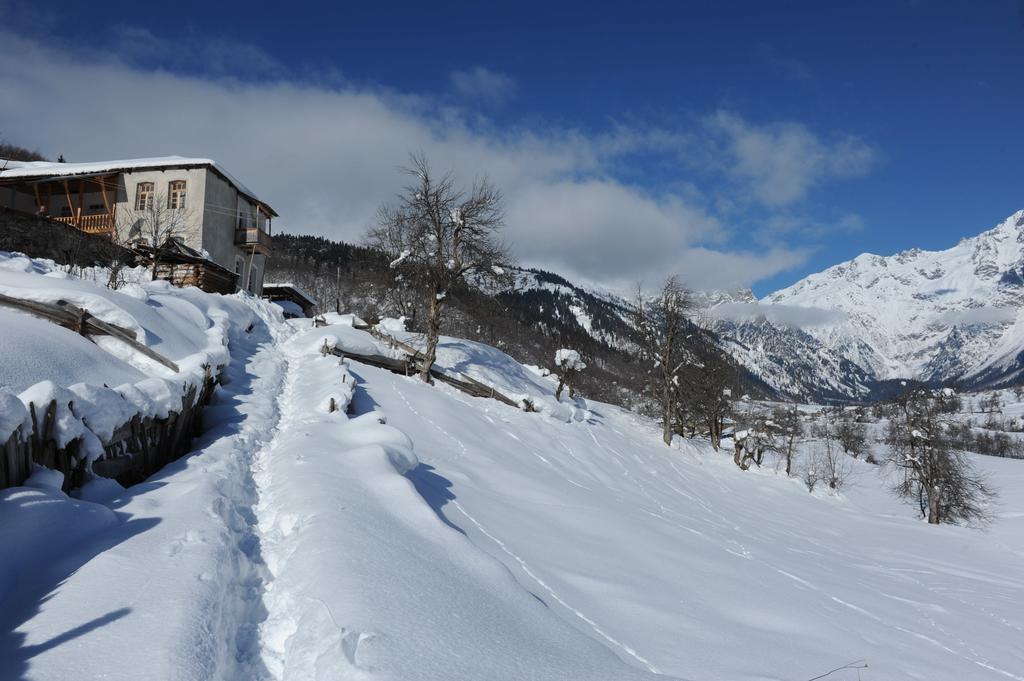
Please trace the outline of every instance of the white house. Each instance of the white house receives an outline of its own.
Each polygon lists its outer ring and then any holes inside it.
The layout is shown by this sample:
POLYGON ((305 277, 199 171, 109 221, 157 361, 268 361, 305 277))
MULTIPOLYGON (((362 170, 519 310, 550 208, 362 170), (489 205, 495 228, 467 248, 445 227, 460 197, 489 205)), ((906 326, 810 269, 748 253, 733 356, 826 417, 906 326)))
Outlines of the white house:
POLYGON ((133 216, 156 205, 175 212, 182 225, 175 233, 183 248, 177 249, 178 257, 212 264, 218 275, 207 280, 217 283, 207 287, 215 290, 246 289, 257 295, 261 293, 266 261, 271 251, 271 222, 276 212, 210 158, 165 157, 82 163, 24 162, 0 160, 0 207, 43 216, 74 226, 82 231, 116 237, 119 243, 127 243, 131 235, 133 216))

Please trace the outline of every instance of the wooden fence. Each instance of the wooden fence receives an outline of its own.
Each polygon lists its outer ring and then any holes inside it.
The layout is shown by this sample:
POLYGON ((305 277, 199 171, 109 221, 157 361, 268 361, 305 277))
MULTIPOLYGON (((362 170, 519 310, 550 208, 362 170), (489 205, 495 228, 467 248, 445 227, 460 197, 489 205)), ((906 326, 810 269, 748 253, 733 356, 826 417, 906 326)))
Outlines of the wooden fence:
MULTIPOLYGON (((209 402, 217 381, 215 374, 206 366, 201 386, 189 385, 184 392, 180 409, 171 411, 167 418, 160 419, 138 415, 115 430, 101 458, 93 463, 92 470, 97 475, 116 479, 123 484, 134 484, 190 450, 191 438, 198 432, 200 411, 209 402)), ((54 400, 45 405, 29 404, 30 430, 20 425, 0 447, 0 488, 20 485, 29 477, 34 463, 63 472, 65 492, 80 485, 87 479, 88 472, 81 460, 83 441, 78 437, 60 448, 54 436, 59 404, 54 400)), ((138 352, 160 363, 177 373, 179 368, 177 364, 140 342, 133 331, 98 319, 87 311, 62 300, 52 303, 43 303, 0 294, 0 305, 36 316, 69 329, 91 340, 94 336, 108 336, 116 338, 138 352)), ((73 401, 64 406, 74 412, 73 401)))
MULTIPOLYGON (((417 364, 421 356, 415 348, 372 327, 355 326, 357 329, 369 331, 374 337, 408 353, 406 357, 398 359, 381 355, 366 355, 342 350, 325 344, 321 349, 322 354, 331 354, 408 376, 417 374, 419 370, 417 364)), ((433 366, 430 371, 430 376, 434 379, 451 386, 474 397, 495 399, 509 406, 531 412, 535 410, 529 400, 517 401, 499 392, 493 388, 463 373, 458 379, 433 366)))
MULTIPOLYGON (((113 478, 126 486, 140 481, 191 450, 191 438, 199 433, 201 412, 211 399, 217 380, 208 368, 201 386, 189 385, 182 396, 181 408, 170 412, 166 418, 144 417, 138 414, 115 430, 109 442, 104 446, 104 455, 92 463, 92 472, 102 477, 113 478)), ((79 437, 59 448, 54 435, 58 405, 54 400, 44 407, 29 403, 31 427, 28 433, 20 426, 0 448, 0 488, 21 485, 31 473, 33 463, 57 470, 64 474, 63 490, 68 491, 86 482, 89 473, 80 458, 83 442, 79 437)), ((74 411, 74 402, 64 405, 74 411)))

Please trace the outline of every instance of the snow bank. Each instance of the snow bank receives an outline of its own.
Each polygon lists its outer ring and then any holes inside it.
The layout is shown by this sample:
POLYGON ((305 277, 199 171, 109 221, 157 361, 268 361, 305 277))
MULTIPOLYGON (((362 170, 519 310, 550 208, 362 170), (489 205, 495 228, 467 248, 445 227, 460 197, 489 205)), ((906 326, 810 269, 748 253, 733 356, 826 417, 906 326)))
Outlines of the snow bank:
POLYGON ((20 425, 28 426, 26 406, 33 402, 39 415, 53 399, 57 401, 56 441, 61 448, 76 438, 82 438, 87 460, 101 456, 115 429, 136 415, 162 418, 181 408, 183 395, 189 385, 201 385, 207 371, 213 372, 228 361, 227 338, 230 325, 248 326, 255 319, 254 302, 245 300, 245 293, 227 297, 207 294, 195 289, 177 289, 162 281, 145 281, 136 277, 120 291, 111 290, 95 281, 74 278, 53 262, 0 251, 0 294, 51 304, 62 299, 83 308, 100 319, 134 331, 140 341, 179 365, 177 374, 112 337, 97 337, 94 343, 72 331, 19 311, 0 308, 0 344, 14 361, 0 362, 0 441, 5 440, 20 425))
POLYGON ((102 500, 106 505, 71 499, 59 491, 14 488, 0 492, 0 663, 0 677, 43 679, 79 678, 130 681, 142 678, 196 681, 263 678, 255 632, 259 619, 262 564, 252 510, 258 494, 252 477, 256 456, 274 436, 285 367, 270 333, 289 333, 265 303, 245 298, 227 330, 235 356, 225 369, 226 381, 203 416, 209 429, 195 441, 196 452, 170 464, 143 483, 121 491, 113 481, 90 481, 79 492, 83 498, 102 500), (250 334, 245 331, 252 319, 258 321, 250 334))
POLYGON ((309 411, 311 417, 329 411, 329 405, 333 402, 335 410, 342 419, 352 399, 355 387, 353 378, 347 373, 345 361, 333 355, 321 355, 321 349, 325 343, 329 346, 335 346, 339 344, 338 338, 331 332, 337 330, 333 327, 319 328, 305 328, 282 344, 289 356, 301 358, 304 375, 301 403, 297 408, 309 411))
POLYGON ((290 300, 279 300, 272 303, 281 309, 283 314, 297 318, 305 318, 305 314, 302 308, 296 303, 290 300))
MULTIPOLYGON (((411 480, 428 473, 415 456, 410 438, 387 423, 370 396, 358 386, 351 419, 319 410, 323 386, 339 382, 337 360, 331 368, 309 351, 320 334, 338 332, 335 326, 298 335, 285 346, 289 367, 280 434, 257 477, 261 492, 258 509, 263 550, 270 576, 264 599, 268 616, 261 626, 264 662, 271 678, 296 681, 318 678, 375 678, 384 680, 459 681, 495 681, 634 680, 654 678, 622 665, 607 649, 564 624, 536 597, 520 587, 506 569, 444 523, 432 509, 438 500, 424 496, 411 480)), ((434 391, 413 378, 394 377, 418 389, 434 391)), ((354 363, 347 370, 357 378, 369 368, 354 363)))
POLYGON ((377 326, 384 332, 392 335, 398 333, 406 333, 406 320, 404 316, 399 318, 385 318, 380 321, 377 326))
POLYGON ((14 395, 0 390, 0 441, 5 442, 15 430, 22 426, 26 432, 31 426, 30 414, 24 403, 14 395))
MULTIPOLYGON (((5 547, 0 553, 0 601, 8 612, 11 606, 9 598, 16 590, 32 583, 33 574, 62 555, 70 553, 94 532, 119 524, 115 514, 107 507, 82 501, 72 500, 61 492, 59 482, 47 481, 32 475, 33 486, 0 490, 0 546, 5 547)), ((48 472, 60 476, 56 471, 48 472)))
MULTIPOLYGON (((521 403, 529 402, 535 411, 559 421, 567 422, 580 421, 589 418, 586 401, 579 398, 572 402, 558 402, 553 397, 558 378, 535 367, 522 365, 500 349, 481 343, 442 335, 438 345, 435 367, 456 378, 462 375, 468 376, 521 403)), ((422 347, 424 341, 422 335, 398 330, 393 326, 387 333, 399 340, 416 347, 422 347)), ((379 354, 397 354, 384 343, 366 334, 356 337, 363 343, 374 343, 379 354)), ((574 362, 584 365, 575 351, 564 350, 560 353, 575 353, 574 362)), ((572 355, 564 354, 555 358, 568 358, 572 355)))

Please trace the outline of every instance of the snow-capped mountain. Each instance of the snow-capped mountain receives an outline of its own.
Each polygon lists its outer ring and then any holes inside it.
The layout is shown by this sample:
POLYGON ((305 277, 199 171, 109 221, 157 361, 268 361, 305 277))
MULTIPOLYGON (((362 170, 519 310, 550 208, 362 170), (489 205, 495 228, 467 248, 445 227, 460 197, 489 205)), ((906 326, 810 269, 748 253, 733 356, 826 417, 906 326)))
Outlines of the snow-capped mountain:
POLYGON ((757 302, 734 295, 722 298, 711 307, 714 325, 735 357, 777 390, 819 398, 865 398, 882 391, 890 380, 909 379, 974 387, 1011 382, 1024 374, 1024 315, 1020 313, 1024 297, 1024 211, 1019 211, 997 226, 944 251, 909 250, 888 257, 865 254, 802 280, 757 302))

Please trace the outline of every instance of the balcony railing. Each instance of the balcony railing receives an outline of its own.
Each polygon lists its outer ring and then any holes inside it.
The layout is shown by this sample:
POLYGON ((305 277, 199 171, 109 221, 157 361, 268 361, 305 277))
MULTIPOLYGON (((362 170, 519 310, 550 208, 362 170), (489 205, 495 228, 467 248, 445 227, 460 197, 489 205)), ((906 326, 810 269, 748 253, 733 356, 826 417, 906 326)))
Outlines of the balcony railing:
POLYGON ((114 230, 114 222, 113 215, 109 213, 75 216, 60 216, 50 217, 54 220, 75 227, 83 232, 95 234, 106 233, 112 233, 114 230))
POLYGON ((272 239, 271 235, 259 228, 252 227, 250 228, 240 228, 235 230, 235 245, 248 249, 255 247, 256 252, 266 255, 270 254, 272 247, 272 239))

